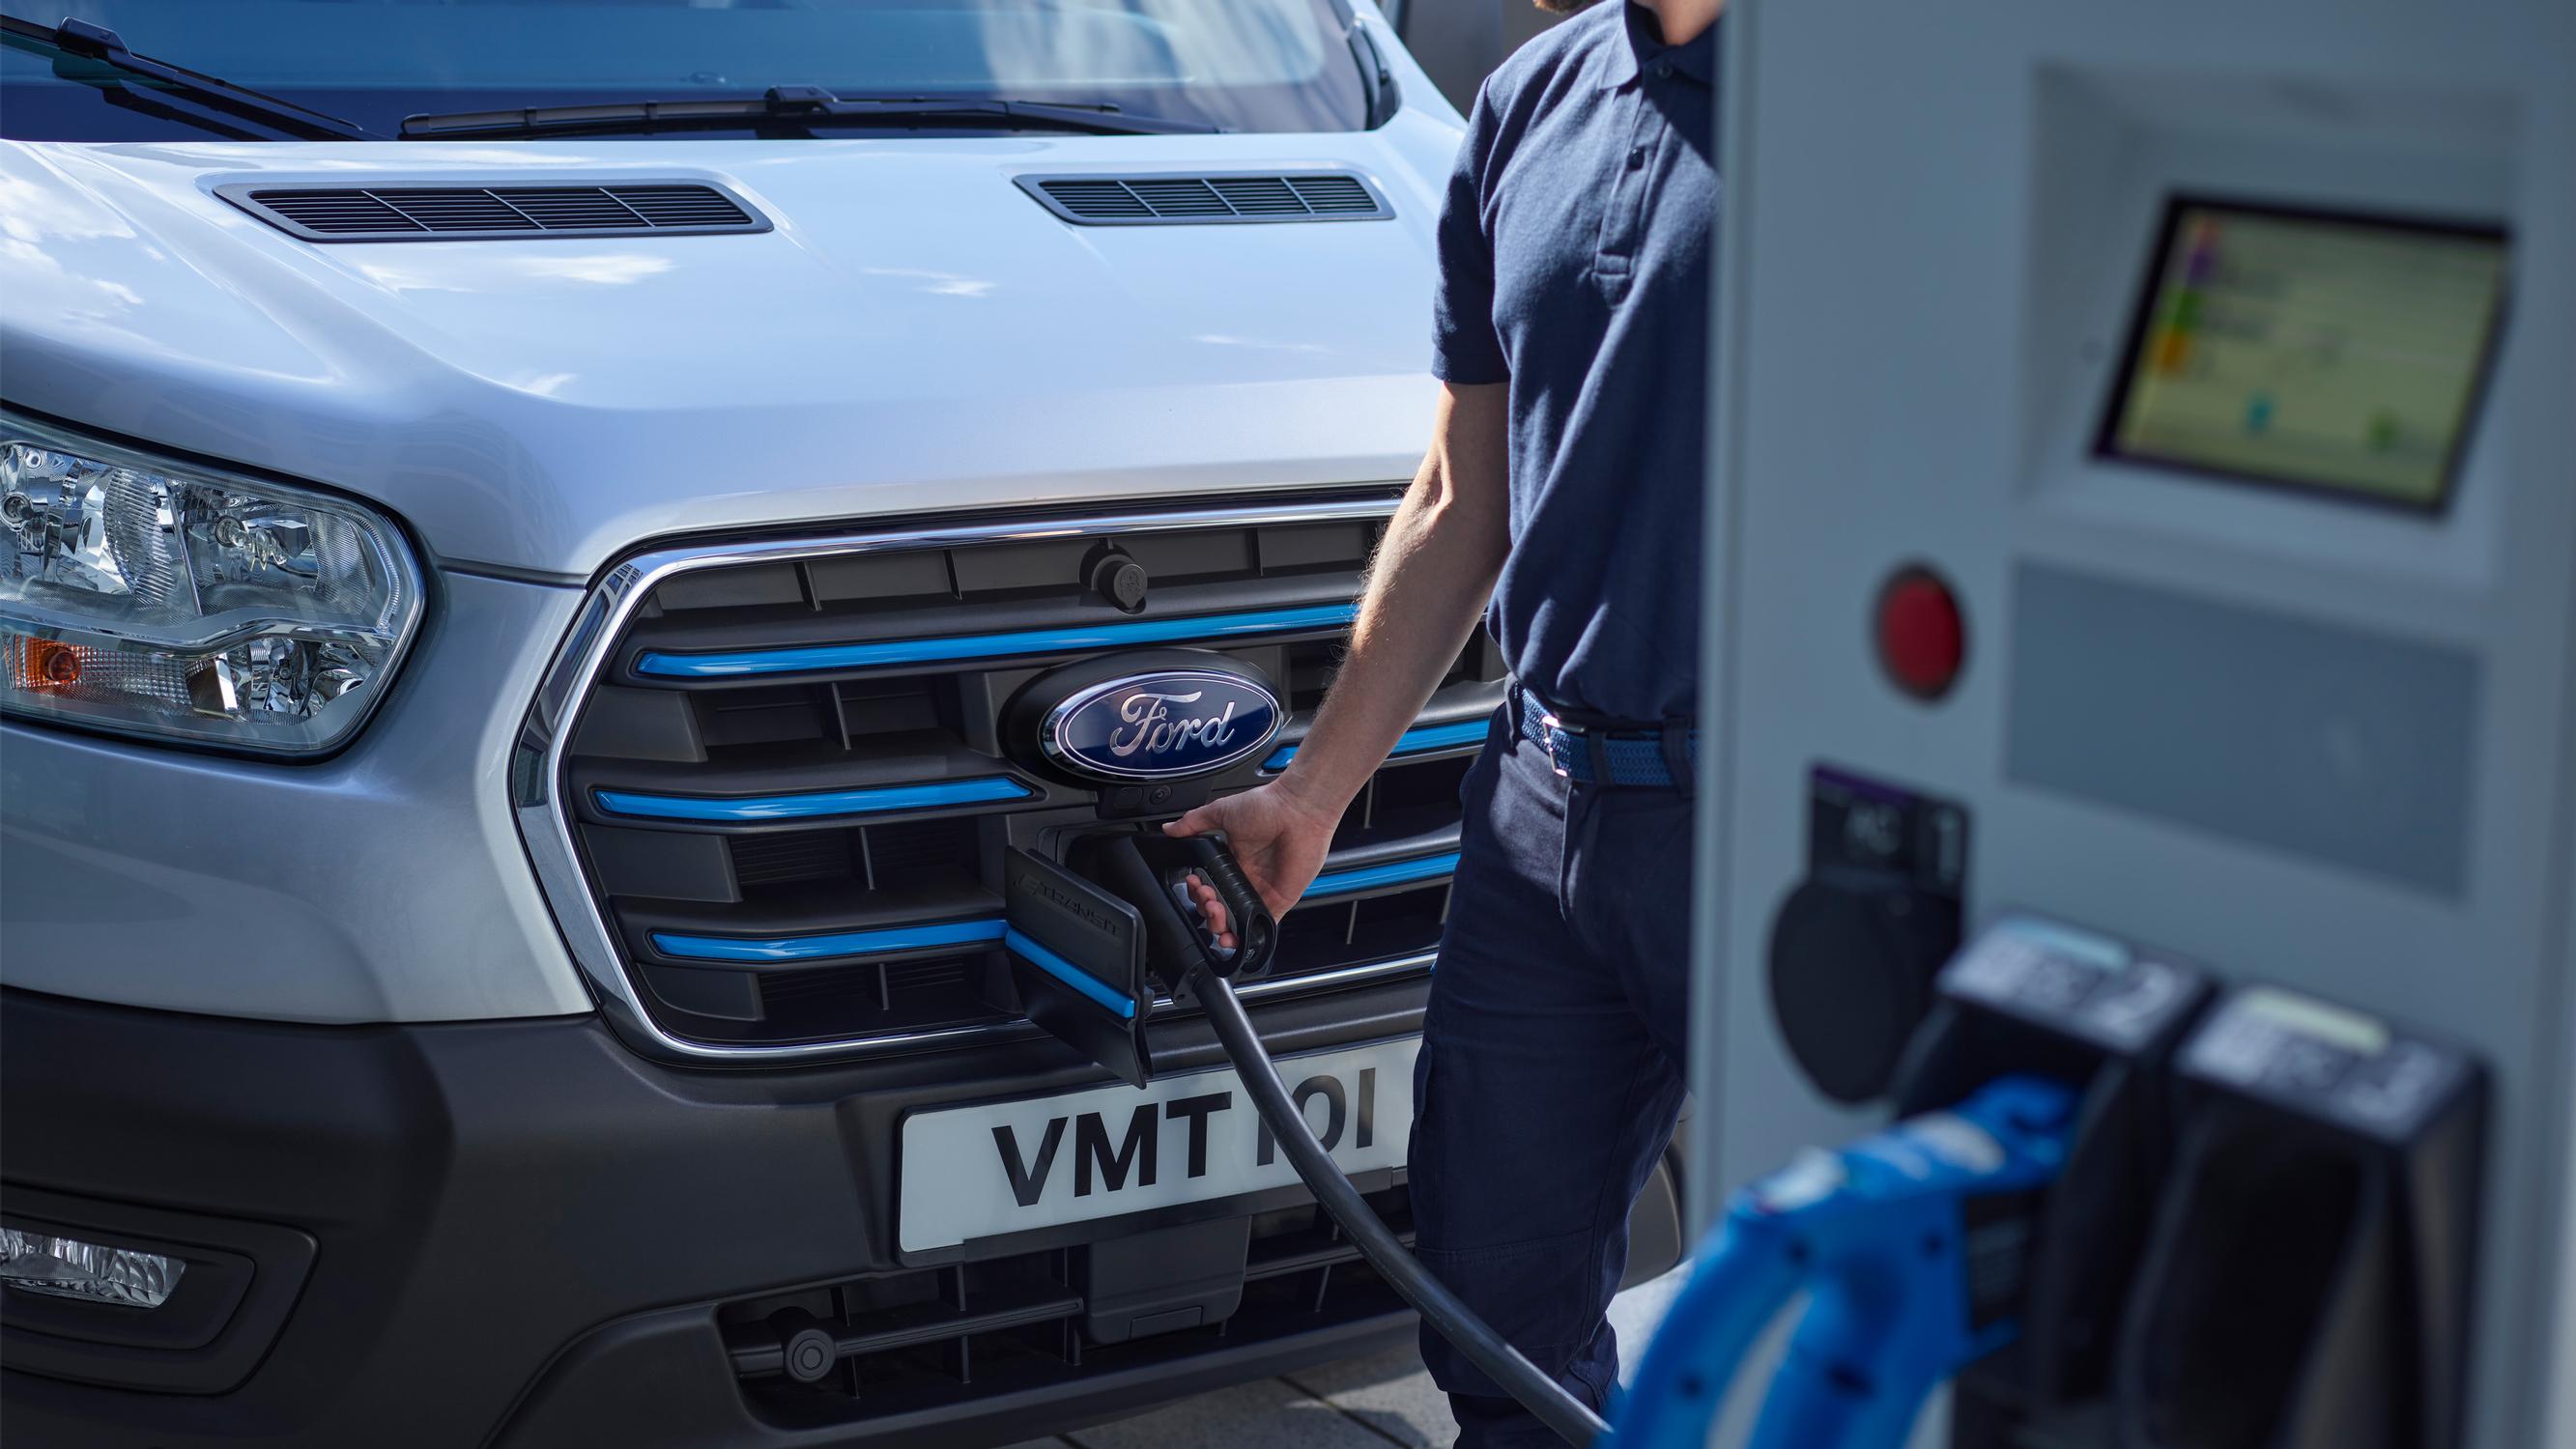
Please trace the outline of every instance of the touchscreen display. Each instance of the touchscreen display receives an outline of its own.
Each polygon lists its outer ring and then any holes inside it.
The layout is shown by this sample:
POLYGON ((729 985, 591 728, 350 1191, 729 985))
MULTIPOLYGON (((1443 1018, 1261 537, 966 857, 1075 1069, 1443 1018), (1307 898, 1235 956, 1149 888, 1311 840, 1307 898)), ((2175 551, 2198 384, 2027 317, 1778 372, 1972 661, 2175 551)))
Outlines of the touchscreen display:
POLYGON ((2445 505, 2476 402, 2505 291, 2508 246, 2501 230, 2270 209, 2179 198, 2170 204, 2098 451, 2109 456, 2328 491, 2358 499, 2433 511, 2445 505))

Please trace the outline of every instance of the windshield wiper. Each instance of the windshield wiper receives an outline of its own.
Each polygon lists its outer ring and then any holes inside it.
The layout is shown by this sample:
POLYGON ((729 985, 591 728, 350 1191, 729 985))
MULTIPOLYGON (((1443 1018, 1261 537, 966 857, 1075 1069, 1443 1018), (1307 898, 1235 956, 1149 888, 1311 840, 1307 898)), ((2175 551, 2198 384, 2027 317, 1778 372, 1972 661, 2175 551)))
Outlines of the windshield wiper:
POLYGON ((151 83, 151 89, 182 97, 213 110, 260 123, 303 139, 374 141, 381 138, 350 121, 133 52, 115 30, 69 17, 52 27, 14 17, 0 16, 0 31, 10 38, 54 51, 53 72, 60 79, 96 86, 141 108, 239 136, 243 134, 164 105, 155 105, 123 82, 129 78, 151 83), (108 68, 103 74, 78 65, 67 68, 66 61, 88 61, 108 68))
POLYGON ((774 86, 758 99, 652 101, 410 116, 401 125, 403 139, 484 139, 568 135, 616 135, 698 130, 816 130, 833 128, 1059 130, 1098 135, 1205 134, 1219 129, 1210 125, 1125 112, 1116 107, 973 98, 903 97, 844 98, 814 86, 774 86))

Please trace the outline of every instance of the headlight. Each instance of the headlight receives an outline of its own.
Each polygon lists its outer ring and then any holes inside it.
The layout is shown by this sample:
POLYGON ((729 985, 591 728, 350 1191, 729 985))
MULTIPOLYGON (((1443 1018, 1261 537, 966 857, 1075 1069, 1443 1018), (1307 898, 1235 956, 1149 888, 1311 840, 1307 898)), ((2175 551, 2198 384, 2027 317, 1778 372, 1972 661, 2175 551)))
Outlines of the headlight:
POLYGON ((403 539, 389 520, 347 501, 196 466, 173 464, 0 416, 0 709, 15 714, 277 753, 319 752, 343 742, 369 715, 417 626, 423 608, 420 573, 403 539))

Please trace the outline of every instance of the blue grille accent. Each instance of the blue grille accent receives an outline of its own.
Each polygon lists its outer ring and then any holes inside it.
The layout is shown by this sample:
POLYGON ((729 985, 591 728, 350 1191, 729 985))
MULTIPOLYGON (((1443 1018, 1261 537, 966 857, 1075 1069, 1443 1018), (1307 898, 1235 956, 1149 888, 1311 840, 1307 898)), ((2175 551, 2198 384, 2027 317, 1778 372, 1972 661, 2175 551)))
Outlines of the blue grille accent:
POLYGON ((1362 891, 1384 886, 1437 879, 1453 874, 1461 857, 1456 851, 1443 854, 1416 858, 1321 874, 1309 887, 1303 899, 1312 900, 1362 891))
POLYGON ((656 949, 669 957, 726 962, 777 962, 881 954, 949 946, 990 944, 1004 940, 1006 924, 998 918, 814 935, 763 939, 712 937, 655 932, 651 938, 656 949))
POLYGON ((700 654, 644 653, 634 666, 639 674, 670 678, 727 678, 753 675, 1004 658, 1021 655, 1073 652, 1155 643, 1246 637, 1346 626, 1356 618, 1356 602, 1329 604, 1199 617, 1111 622, 1079 627, 1027 630, 999 633, 700 654))
POLYGON ((1035 792, 1013 780, 996 776, 927 783, 728 799, 660 795, 600 790, 594 795, 602 810, 629 817, 718 822, 747 822, 870 814, 1032 798, 1035 792))
MULTIPOLYGON (((1420 727, 1405 731, 1390 753, 1390 758, 1447 749, 1481 742, 1489 729, 1489 720, 1481 719, 1420 727)), ((1293 742, 1277 748, 1262 764, 1262 771, 1273 773, 1284 770, 1297 753, 1301 742, 1293 742)))
POLYGON ((1008 949, 1122 1018, 1133 1018, 1136 1008, 1134 1001, 1121 995, 1051 949, 1013 928, 1003 936, 1008 949))

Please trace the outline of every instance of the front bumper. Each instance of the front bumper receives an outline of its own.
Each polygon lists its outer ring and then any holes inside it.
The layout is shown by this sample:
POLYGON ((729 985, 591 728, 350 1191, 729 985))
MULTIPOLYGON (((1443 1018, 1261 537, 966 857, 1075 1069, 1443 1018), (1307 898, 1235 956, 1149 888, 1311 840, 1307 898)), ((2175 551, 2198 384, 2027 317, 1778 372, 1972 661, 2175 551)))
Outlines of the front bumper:
MULTIPOLYGON (((665 1068, 626 1051, 595 1018, 397 1027, 288 1026, 144 1011, 13 991, 0 996, 0 1130, 8 1145, 0 1212, 190 1243, 217 1243, 253 1262, 252 1291, 213 1342, 177 1356, 37 1335, 14 1293, 6 1304, 5 1413, 13 1445, 685 1444, 788 1445, 993 1442, 1112 1417, 1155 1401, 1393 1342, 1411 1323, 1391 1298, 1349 1291, 1305 1319, 1281 1313, 1097 1350, 1082 1361, 1011 1365, 989 1351, 937 1393, 786 1394, 781 1379, 744 1379, 745 1311, 811 1286, 815 1300, 896 1274, 894 1146, 900 1116, 915 1107, 1096 1085, 1101 1074, 1049 1039, 790 1071, 722 1073, 665 1068), (275 1322, 262 1329, 263 1304, 285 1289, 275 1322)), ((1417 1032, 1424 987, 1418 979, 1269 1005, 1256 1018, 1280 1053, 1417 1032)), ((1104 1292, 1090 1265, 1154 1255, 1090 1253, 1089 1242, 1188 1233, 1187 1222, 1283 1211, 1303 1196, 1293 1189, 1193 1210, 1088 1224, 1055 1252, 1074 1291, 1104 1292)), ((1214 1066, 1221 1058, 1202 1024, 1158 1029, 1168 1072, 1214 1066)), ((1648 1231, 1635 1267, 1659 1269, 1673 1254, 1648 1231)))

